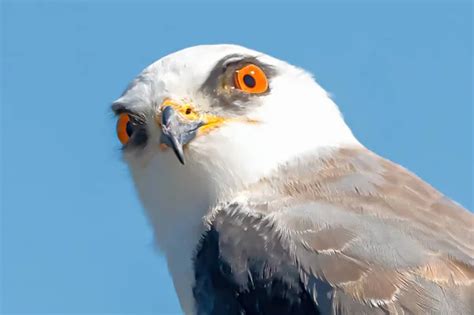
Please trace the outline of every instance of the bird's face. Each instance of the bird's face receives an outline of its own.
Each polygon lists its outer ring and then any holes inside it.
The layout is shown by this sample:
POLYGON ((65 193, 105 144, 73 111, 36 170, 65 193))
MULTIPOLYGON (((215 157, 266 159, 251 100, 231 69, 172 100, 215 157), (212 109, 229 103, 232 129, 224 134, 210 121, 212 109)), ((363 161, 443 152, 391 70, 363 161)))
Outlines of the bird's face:
POLYGON ((117 133, 123 146, 125 159, 129 164, 140 192, 164 184, 175 187, 177 191, 195 179, 207 186, 212 186, 213 191, 236 186, 255 180, 291 157, 316 148, 353 140, 352 135, 344 123, 336 106, 327 95, 306 72, 274 58, 239 46, 229 45, 213 45, 192 47, 164 57, 145 69, 131 84, 125 92, 112 106, 118 118, 117 133))

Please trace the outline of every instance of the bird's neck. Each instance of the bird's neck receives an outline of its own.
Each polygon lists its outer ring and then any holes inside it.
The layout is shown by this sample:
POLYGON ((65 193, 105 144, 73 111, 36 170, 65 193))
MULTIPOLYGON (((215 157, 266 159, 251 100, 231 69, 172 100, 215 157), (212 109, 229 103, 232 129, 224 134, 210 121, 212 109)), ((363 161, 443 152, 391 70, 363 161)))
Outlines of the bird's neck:
MULTIPOLYGON (((233 129, 229 128, 209 136, 204 144, 197 139, 187 152, 187 163, 183 167, 172 153, 157 155, 147 162, 146 167, 132 166, 132 171, 139 194, 154 229, 157 244, 166 257, 180 301, 185 312, 192 312, 193 302, 192 288, 194 283, 193 254, 205 228, 204 218, 219 201, 228 201, 234 198, 238 192, 247 186, 269 175, 281 166, 295 159, 309 154, 314 158, 335 148, 327 145, 326 138, 320 140, 312 133, 302 132, 300 138, 294 139, 282 132, 278 134, 279 130, 271 130, 273 137, 268 137, 265 131, 255 132, 249 128, 233 129)), ((340 145, 346 145, 341 140, 340 145)))
POLYGON ((215 193, 204 173, 197 171, 191 164, 181 165, 173 154, 163 154, 158 158, 150 160, 145 169, 137 166, 131 168, 137 190, 154 232, 156 245, 165 256, 172 279, 182 307, 186 314, 192 314, 194 304, 192 289, 194 283, 193 254, 204 230, 203 218, 216 199, 215 193))

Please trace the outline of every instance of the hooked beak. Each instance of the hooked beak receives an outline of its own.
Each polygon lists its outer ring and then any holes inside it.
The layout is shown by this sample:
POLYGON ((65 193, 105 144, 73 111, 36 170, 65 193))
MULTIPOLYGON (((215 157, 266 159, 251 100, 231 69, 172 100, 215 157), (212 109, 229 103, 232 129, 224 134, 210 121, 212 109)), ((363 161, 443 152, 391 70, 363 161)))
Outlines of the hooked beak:
POLYGON ((200 112, 191 104, 181 103, 166 99, 160 107, 159 112, 162 114, 157 116, 157 122, 160 126, 162 131, 160 139, 160 143, 172 148, 179 161, 184 165, 185 163, 183 147, 191 141, 197 136, 204 135, 228 122, 234 121, 238 121, 251 124, 258 123, 258 121, 243 117, 239 118, 223 117, 204 112, 200 112))
POLYGON ((184 166, 185 163, 183 146, 196 137, 199 128, 205 124, 204 120, 198 119, 191 120, 182 116, 173 106, 167 105, 162 107, 161 118, 161 127, 162 131, 160 141, 160 143, 163 143, 172 148, 178 159, 184 166))
POLYGON ((160 143, 172 148, 179 161, 184 165, 185 163, 183 147, 196 137, 207 133, 217 127, 221 126, 228 119, 208 113, 199 112, 193 105, 188 103, 176 102, 170 99, 166 99, 160 107, 160 111, 161 115, 156 116, 162 131, 160 139, 160 143))

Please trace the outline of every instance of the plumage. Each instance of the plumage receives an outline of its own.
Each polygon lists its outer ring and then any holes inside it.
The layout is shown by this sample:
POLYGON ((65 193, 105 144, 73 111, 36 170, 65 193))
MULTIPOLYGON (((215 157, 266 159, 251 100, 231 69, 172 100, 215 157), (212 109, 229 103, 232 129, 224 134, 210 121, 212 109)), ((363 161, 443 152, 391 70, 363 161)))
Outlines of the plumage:
MULTIPOLYGON (((386 312, 420 314, 468 314, 473 310, 474 252, 472 235, 474 223, 472 215, 406 170, 364 149, 343 149, 318 159, 308 156, 281 167, 277 172, 242 191, 238 201, 220 205, 207 218, 210 230, 219 235, 219 247, 220 259, 228 264, 241 291, 252 291, 252 278, 292 280, 299 279, 308 293, 313 297, 318 309, 323 313, 355 314, 377 314, 386 312)), ((271 312, 255 311, 256 313, 275 314, 271 312)))
POLYGON ((304 71, 267 55, 235 45, 195 46, 169 55, 152 64, 137 77, 111 108, 119 115, 130 115, 129 138, 124 145, 124 157, 128 164, 139 195, 154 229, 156 242, 166 258, 183 311, 187 314, 442 314, 471 314, 474 308, 474 268, 473 215, 404 168, 377 155, 360 144, 344 121, 337 107, 325 91, 304 71), (249 65, 261 72, 258 76, 235 82, 238 73, 249 65), (268 80, 259 85, 256 94, 251 90, 258 84, 257 80, 268 80), (246 82, 251 85, 247 91, 240 86, 246 82))

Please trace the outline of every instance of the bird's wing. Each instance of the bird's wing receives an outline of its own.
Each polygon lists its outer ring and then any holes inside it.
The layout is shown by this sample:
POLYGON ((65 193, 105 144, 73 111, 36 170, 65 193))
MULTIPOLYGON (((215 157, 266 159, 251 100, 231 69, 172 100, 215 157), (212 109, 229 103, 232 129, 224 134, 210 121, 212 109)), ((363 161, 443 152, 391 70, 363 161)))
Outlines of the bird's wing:
POLYGON ((276 275, 284 279, 292 286, 291 274, 297 272, 305 292, 309 294, 321 313, 352 314, 403 313, 472 314, 474 307, 474 245, 473 238, 474 216, 405 169, 364 149, 345 149, 332 154, 328 158, 303 160, 282 169, 276 174, 248 189, 241 201, 229 205, 213 213, 208 220, 219 235, 220 257, 229 263, 234 275, 240 274, 240 283, 247 287, 252 280, 248 268, 260 266, 259 274, 276 275))

